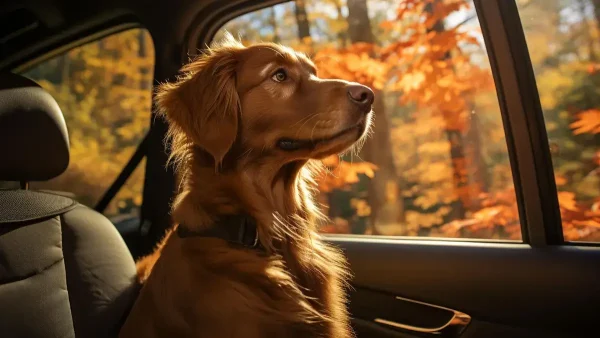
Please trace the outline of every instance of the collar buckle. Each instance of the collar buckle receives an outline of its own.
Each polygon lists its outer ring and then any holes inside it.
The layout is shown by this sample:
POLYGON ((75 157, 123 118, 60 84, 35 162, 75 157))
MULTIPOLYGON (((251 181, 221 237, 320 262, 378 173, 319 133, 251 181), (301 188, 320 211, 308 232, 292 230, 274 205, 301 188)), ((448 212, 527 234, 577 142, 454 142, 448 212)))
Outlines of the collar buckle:
POLYGON ((242 224, 239 228, 238 235, 238 239, 239 243, 247 247, 251 248, 255 248, 258 246, 259 240, 258 232, 256 224, 251 220, 249 218, 245 217, 242 224))

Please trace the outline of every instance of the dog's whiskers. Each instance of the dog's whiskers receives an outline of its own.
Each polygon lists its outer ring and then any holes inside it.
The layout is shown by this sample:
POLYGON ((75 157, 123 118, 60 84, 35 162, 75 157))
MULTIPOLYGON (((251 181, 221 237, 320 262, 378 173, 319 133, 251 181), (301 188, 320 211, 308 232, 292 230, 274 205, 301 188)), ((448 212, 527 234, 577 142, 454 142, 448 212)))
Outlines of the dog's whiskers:
POLYGON ((314 131, 317 125, 316 122, 315 124, 311 130, 311 133, 309 139, 311 141, 313 141, 313 137, 314 131))
POLYGON ((290 126, 293 127, 307 120, 308 119, 310 119, 316 115, 322 114, 320 113, 312 113, 302 118, 298 121, 290 126))
MULTIPOLYGON (((294 137, 297 138, 299 134, 302 130, 303 127, 311 120, 315 117, 317 117, 323 113, 316 113, 311 115, 306 119, 302 125, 298 128, 294 137)), ((315 127, 316 127, 317 123, 316 122, 314 126, 313 127, 313 131, 315 127)), ((311 138, 312 140, 312 135, 311 138)))
POLYGON ((243 158, 245 159, 243 160, 247 160, 252 152, 253 150, 253 148, 248 148, 247 150, 243 152, 239 157, 238 155, 238 160, 239 160, 243 158))

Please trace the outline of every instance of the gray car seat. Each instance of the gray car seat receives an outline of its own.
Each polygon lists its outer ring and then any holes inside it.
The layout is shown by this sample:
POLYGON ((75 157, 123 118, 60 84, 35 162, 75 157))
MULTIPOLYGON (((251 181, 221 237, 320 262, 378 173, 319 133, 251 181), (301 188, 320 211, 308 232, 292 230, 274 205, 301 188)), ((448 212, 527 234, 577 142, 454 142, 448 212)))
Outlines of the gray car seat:
POLYGON ((28 182, 49 180, 65 172, 69 162, 69 144, 67 130, 61 110, 53 98, 33 81, 15 74, 0 74, 0 181, 17 181, 17 188, 0 189, 0 338, 25 337, 29 338, 76 337, 116 337, 121 324, 136 296, 135 263, 122 238, 110 221, 101 214, 66 197, 55 194, 28 190, 28 182))

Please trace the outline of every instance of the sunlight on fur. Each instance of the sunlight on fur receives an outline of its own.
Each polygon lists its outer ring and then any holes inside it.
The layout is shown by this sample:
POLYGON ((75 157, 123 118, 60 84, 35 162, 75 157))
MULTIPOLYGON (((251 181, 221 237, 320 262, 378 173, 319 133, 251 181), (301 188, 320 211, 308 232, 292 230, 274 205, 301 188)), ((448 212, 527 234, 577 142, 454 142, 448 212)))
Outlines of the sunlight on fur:
POLYGON ((345 258, 340 250, 323 241, 317 231, 326 218, 314 203, 315 186, 314 175, 321 169, 319 159, 347 151, 364 142, 371 128, 373 92, 365 86, 336 79, 318 79, 316 67, 307 56, 280 45, 265 43, 245 47, 228 33, 225 38, 185 66, 175 82, 162 84, 156 91, 156 106, 169 125, 167 147, 170 152, 169 163, 175 167, 180 187, 171 207, 174 225, 153 253, 138 262, 138 276, 143 286, 138 299, 121 332, 120 337, 332 337, 341 338, 353 336, 346 307, 346 291, 350 276, 345 258), (235 246, 220 238, 202 237, 180 238, 175 230, 178 226, 197 232, 214 226, 221 215, 242 214, 255 219, 261 250, 235 246))

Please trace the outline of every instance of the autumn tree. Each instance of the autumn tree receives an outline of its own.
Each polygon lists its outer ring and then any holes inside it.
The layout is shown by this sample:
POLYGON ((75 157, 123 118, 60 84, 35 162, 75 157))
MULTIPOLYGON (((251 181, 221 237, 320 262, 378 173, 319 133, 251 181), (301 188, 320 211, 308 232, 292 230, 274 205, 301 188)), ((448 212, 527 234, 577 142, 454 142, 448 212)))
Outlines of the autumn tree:
POLYGON ((272 26, 273 34, 273 42, 275 43, 279 43, 280 41, 279 35, 278 32, 278 26, 276 16, 275 7, 271 7, 270 16, 270 25, 272 26))

